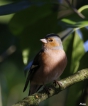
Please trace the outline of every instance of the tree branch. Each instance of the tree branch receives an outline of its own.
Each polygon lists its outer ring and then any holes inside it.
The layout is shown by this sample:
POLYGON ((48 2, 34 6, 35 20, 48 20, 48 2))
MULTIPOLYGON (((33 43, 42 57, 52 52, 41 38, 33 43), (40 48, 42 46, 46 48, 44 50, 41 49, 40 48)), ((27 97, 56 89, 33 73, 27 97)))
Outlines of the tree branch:
POLYGON ((54 83, 50 85, 46 86, 49 88, 49 93, 48 95, 44 89, 40 91, 39 92, 32 95, 24 98, 24 99, 13 105, 11 106, 38 106, 39 103, 56 94, 65 89, 73 84, 83 80, 88 79, 88 69, 84 69, 80 71, 79 71, 76 73, 70 76, 59 81, 58 80, 59 86, 58 84, 54 84, 54 83))

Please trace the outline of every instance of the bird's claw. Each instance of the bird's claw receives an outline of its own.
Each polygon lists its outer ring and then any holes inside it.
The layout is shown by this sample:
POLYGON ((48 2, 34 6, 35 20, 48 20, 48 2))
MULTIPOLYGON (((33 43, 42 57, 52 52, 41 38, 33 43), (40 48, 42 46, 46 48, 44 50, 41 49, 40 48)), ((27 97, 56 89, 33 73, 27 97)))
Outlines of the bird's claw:
POLYGON ((44 88, 45 92, 49 95, 48 96, 50 95, 50 91, 51 89, 50 88, 45 86, 44 88))
POLYGON ((56 80, 55 79, 53 83, 55 86, 59 85, 60 87, 61 83, 58 81, 56 80))

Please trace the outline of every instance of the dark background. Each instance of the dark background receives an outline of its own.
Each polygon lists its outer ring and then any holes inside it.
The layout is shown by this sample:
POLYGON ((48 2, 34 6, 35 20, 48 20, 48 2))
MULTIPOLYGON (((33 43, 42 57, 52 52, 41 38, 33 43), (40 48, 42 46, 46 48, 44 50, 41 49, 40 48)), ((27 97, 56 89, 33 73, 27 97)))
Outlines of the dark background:
MULTIPOLYGON (((30 61, 34 58, 35 54, 40 50, 41 46, 39 39, 45 36, 46 34, 51 33, 55 33, 59 34, 62 39, 64 37, 63 41, 63 45, 67 55, 68 61, 67 67, 61 77, 62 78, 64 78, 80 70, 88 67, 88 42, 87 44, 88 36, 88 31, 86 26, 88 25, 88 0, 69 0, 71 5, 71 6, 65 1, 67 0, 33 0, 35 1, 29 0, 0 0, 0 106, 10 106, 28 95, 28 90, 24 93, 23 94, 23 89, 26 77, 25 78, 24 72, 24 68, 28 63, 30 61), (80 17, 79 14, 75 13, 72 8, 73 7, 81 12, 85 17, 85 18, 80 17), (82 10, 79 9, 81 8, 82 10)), ((83 81, 76 84, 61 92, 55 96, 41 103, 41 106, 79 106, 80 103, 86 103, 86 105, 88 101, 87 92, 87 81, 83 81)))

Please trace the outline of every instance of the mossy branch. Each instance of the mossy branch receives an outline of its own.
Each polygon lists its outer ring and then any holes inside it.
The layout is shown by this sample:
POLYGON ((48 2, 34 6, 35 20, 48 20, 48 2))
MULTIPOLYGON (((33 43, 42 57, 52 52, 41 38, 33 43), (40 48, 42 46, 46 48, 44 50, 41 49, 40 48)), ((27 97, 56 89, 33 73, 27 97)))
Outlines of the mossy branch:
POLYGON ((44 89, 40 91, 39 92, 27 97, 26 97, 22 100, 11 106, 38 106, 40 102, 41 102, 54 95, 65 89, 73 84, 77 83, 78 82, 83 80, 88 79, 88 69, 84 69, 80 71, 79 71, 76 73, 70 76, 59 81, 58 80, 59 84, 58 86, 58 84, 54 84, 54 83, 48 86, 49 90, 49 94, 47 94, 47 93, 44 89))

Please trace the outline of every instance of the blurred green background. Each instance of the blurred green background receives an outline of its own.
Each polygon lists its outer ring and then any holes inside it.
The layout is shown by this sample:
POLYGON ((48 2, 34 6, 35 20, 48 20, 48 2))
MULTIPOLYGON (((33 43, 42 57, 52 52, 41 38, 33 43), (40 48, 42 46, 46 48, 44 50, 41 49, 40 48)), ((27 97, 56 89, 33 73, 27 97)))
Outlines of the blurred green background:
MULTIPOLYGON (((60 78, 64 78, 76 72, 81 69, 88 68, 88 26, 88 1, 86 0, 54 0, 29 0, 24 0, 26 1, 20 0, 0 0, 0 106, 10 106, 28 95, 28 88, 27 91, 23 93, 23 89, 26 78, 24 74, 24 69, 28 62, 32 60, 37 52, 40 50, 41 46, 39 39, 50 33, 55 33, 59 34, 63 41, 64 50, 66 51, 68 62, 67 66, 64 72, 60 78), (79 15, 82 14, 82 16, 79 15)), ((42 105, 40 106, 79 106, 80 103, 86 103, 86 106, 88 105, 87 101, 88 99, 87 91, 88 87, 87 84, 88 81, 86 80, 73 85, 70 87, 49 99, 40 104, 42 105)))

